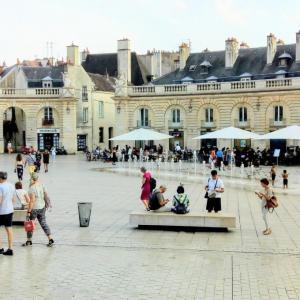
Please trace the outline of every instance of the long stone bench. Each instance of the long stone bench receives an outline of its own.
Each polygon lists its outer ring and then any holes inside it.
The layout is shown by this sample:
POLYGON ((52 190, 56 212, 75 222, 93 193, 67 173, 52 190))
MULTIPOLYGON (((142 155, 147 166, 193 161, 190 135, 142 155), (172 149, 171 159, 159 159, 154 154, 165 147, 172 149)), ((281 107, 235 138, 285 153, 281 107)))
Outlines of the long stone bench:
POLYGON ((22 223, 22 225, 25 220, 26 220, 27 210, 14 210, 13 219, 13 223, 22 223))
POLYGON ((236 228, 236 218, 233 214, 221 213, 205 213, 191 212, 187 214, 181 215, 175 214, 171 212, 165 212, 151 211, 149 212, 144 211, 140 212, 134 212, 130 213, 129 217, 129 221, 130 225, 135 226, 160 226, 183 227, 197 227, 202 228, 206 227, 211 228, 236 228))

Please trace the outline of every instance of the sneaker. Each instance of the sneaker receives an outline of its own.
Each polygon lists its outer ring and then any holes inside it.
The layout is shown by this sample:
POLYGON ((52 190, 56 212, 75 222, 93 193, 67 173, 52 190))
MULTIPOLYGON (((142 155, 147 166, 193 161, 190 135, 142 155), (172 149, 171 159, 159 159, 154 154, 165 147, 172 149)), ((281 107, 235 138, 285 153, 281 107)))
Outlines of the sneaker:
POLYGON ((13 250, 11 249, 7 249, 4 253, 3 251, 3 255, 10 256, 14 255, 13 254, 13 250))
POLYGON ((0 254, 3 254, 4 253, 4 249, 2 249, 4 248, 0 249, 0 254))
POLYGON ((48 247, 52 247, 54 243, 54 240, 52 239, 50 239, 47 245, 48 247))
POLYGON ((24 247, 29 246, 32 246, 32 241, 27 241, 21 245, 24 247))

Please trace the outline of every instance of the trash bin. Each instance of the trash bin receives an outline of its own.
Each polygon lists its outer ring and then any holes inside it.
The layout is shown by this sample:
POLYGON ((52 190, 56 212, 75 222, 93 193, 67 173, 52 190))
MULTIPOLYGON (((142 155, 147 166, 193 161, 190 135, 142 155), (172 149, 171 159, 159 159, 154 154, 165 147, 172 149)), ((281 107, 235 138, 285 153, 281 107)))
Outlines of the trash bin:
POLYGON ((79 219, 80 227, 88 227, 90 222, 91 211, 92 207, 92 202, 78 202, 78 207, 79 219))

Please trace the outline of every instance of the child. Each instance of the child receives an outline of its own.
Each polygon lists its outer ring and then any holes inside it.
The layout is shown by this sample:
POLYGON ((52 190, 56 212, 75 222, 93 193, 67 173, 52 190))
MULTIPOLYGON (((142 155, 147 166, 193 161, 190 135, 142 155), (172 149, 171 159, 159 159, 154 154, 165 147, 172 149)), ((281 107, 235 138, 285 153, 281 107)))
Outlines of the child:
POLYGON ((288 175, 287 170, 283 170, 282 176, 283 180, 283 189, 287 189, 288 187, 288 175))
POLYGON ((184 188, 181 184, 177 189, 177 193, 173 198, 173 208, 171 209, 172 211, 173 212, 177 214, 185 214, 189 212, 189 200, 187 196, 184 192, 184 188))
POLYGON ((272 182, 272 186, 274 187, 276 176, 276 168, 275 164, 272 164, 272 166, 270 172, 272 182))

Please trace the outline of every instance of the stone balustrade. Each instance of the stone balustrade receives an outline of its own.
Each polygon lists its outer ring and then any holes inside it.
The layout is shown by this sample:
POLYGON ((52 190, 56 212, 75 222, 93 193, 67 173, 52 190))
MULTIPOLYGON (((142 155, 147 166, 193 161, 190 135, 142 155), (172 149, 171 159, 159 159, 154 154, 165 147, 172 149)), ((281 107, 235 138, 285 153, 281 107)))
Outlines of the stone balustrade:
POLYGON ((128 95, 132 97, 140 96, 167 95, 182 95, 205 94, 232 93, 244 92, 249 91, 253 92, 279 90, 285 90, 300 89, 300 78, 297 77, 293 78, 272 79, 264 80, 252 80, 246 81, 224 82, 202 83, 183 84, 161 85, 137 86, 128 86, 127 89, 128 95))
POLYGON ((49 97, 53 98, 62 97, 74 97, 74 90, 72 89, 60 88, 35 88, 21 89, 5 88, 1 88, 0 91, 0 98, 24 98, 28 97, 29 98, 33 98, 37 97, 38 98, 45 97, 49 98, 49 97))

